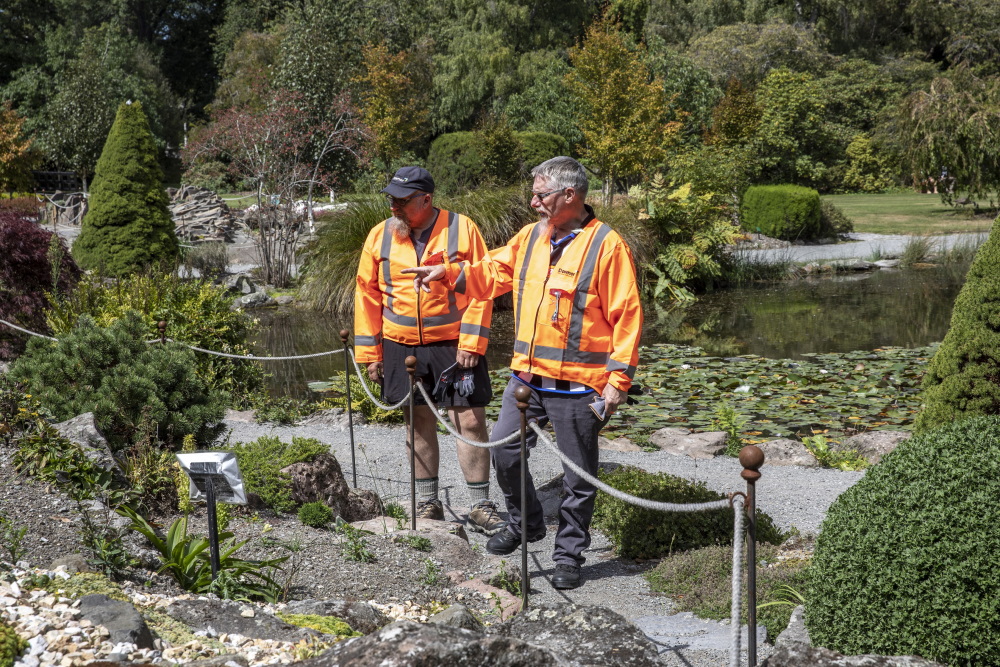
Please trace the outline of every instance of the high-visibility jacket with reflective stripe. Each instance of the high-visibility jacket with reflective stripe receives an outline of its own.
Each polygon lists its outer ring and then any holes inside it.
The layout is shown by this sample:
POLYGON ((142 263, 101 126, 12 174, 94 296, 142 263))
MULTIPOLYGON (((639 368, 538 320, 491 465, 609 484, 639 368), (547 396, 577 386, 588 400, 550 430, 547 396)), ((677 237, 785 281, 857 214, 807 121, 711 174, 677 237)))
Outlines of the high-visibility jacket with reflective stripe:
POLYGON ((440 284, 433 286, 429 293, 414 291, 412 277, 401 273, 402 269, 429 263, 476 261, 486 256, 487 248, 478 227, 466 216, 440 209, 420 263, 412 239, 396 240, 385 220, 371 230, 364 245, 359 264, 355 297, 355 352, 358 363, 369 363, 382 360, 382 337, 402 344, 413 345, 457 339, 459 349, 484 354, 488 343, 493 301, 472 299, 461 290, 450 291, 440 284))
POLYGON ((551 378, 580 382, 601 392, 608 383, 623 391, 630 387, 638 361, 638 348, 643 319, 631 252, 621 237, 604 223, 593 217, 568 244, 555 264, 550 267, 550 227, 538 223, 524 227, 505 247, 494 250, 481 262, 447 263, 446 281, 476 297, 490 299, 513 289, 516 333, 511 367, 515 371, 527 371, 551 378))

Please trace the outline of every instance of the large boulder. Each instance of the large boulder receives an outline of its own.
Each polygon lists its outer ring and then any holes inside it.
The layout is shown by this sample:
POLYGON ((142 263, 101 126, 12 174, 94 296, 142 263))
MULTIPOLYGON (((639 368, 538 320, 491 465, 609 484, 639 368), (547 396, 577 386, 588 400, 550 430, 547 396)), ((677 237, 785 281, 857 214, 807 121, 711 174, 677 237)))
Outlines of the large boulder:
POLYGON ((484 634, 440 624, 422 624, 406 621, 400 621, 391 624, 368 636, 350 639, 340 642, 319 656, 296 664, 300 667, 337 667, 341 665, 356 667, 380 667, 392 665, 488 665, 492 667, 553 667, 579 663, 569 662, 554 652, 511 637, 484 634))
POLYGON ((868 431, 845 439, 838 445, 833 446, 839 450, 854 450, 871 464, 879 463, 883 457, 892 451, 902 442, 910 438, 910 433, 905 431, 868 431))
POLYGON ((53 426, 59 434, 79 446, 88 458, 105 470, 112 471, 117 475, 121 475, 121 471, 111 452, 108 442, 98 428, 93 412, 87 412, 53 426))
POLYGON ((293 500, 299 504, 314 502, 322 502, 332 509, 335 517, 339 517, 348 522, 368 520, 380 515, 382 510, 381 501, 373 491, 362 489, 351 489, 347 483, 338 460, 331 454, 324 452, 311 461, 296 463, 281 470, 291 477, 293 500))
POLYGON ((287 613, 336 617, 344 621, 355 631, 367 635, 390 623, 391 619, 373 606, 363 602, 339 600, 315 600, 314 599, 289 602, 286 608, 287 613))
POLYGON ((110 632, 110 641, 115 644, 126 643, 134 644, 139 648, 154 649, 153 637, 143 618, 130 603, 111 599, 105 595, 97 594, 92 594, 81 597, 79 608, 81 617, 97 625, 103 626, 110 632))
POLYGON ((944 667, 943 665, 915 656, 890 656, 868 655, 845 656, 832 650, 814 647, 801 643, 796 643, 779 648, 762 663, 760 667, 944 667))
POLYGON ((556 603, 544 603, 522 612, 503 624, 498 630, 500 634, 536 645, 540 645, 565 656, 574 664, 621 666, 636 667, 661 664, 656 647, 637 627, 618 614, 604 607, 556 603))
POLYGON ((776 648, 788 647, 797 644, 811 645, 811 640, 808 631, 804 623, 804 605, 795 606, 786 629, 779 633, 774 643, 776 648))
POLYGON ((805 447, 801 441, 785 438, 781 438, 761 443, 757 446, 764 452, 766 464, 784 466, 794 465, 806 467, 817 467, 819 463, 815 456, 805 447))
POLYGON ((675 427, 664 427, 650 435, 649 442, 664 451, 679 456, 687 456, 694 459, 711 459, 725 451, 728 434, 724 432, 711 432, 693 433, 687 429, 675 427))
POLYGON ((325 636, 312 630, 292 625, 257 607, 224 600, 204 599, 192 600, 173 600, 164 611, 168 616, 193 628, 207 631, 209 636, 216 636, 224 633, 237 634, 254 639, 267 639, 290 642, 310 641, 314 638, 325 636))

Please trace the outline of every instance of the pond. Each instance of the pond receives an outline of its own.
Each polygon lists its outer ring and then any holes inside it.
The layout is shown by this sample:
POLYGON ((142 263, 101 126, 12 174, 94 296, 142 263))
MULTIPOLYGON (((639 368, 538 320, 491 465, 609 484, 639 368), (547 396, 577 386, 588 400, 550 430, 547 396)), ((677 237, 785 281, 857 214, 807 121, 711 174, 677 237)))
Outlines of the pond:
MULTIPOLYGON (((918 270, 887 270, 729 289, 701 295, 696 303, 686 307, 665 307, 647 302, 642 344, 674 343, 698 347, 712 356, 756 355, 776 359, 800 359, 808 353, 836 353, 890 346, 914 348, 942 340, 949 326, 952 306, 964 280, 965 268, 947 267, 918 270)), ((339 329, 352 327, 352 319, 291 308, 257 312, 260 323, 252 342, 258 355, 289 356, 341 348, 339 329)), ((335 356, 265 364, 271 375, 269 389, 272 395, 303 397, 308 394, 306 382, 325 379, 343 367, 343 356, 335 356)), ((513 341, 512 312, 496 313, 488 358, 492 369, 508 365, 513 341)))

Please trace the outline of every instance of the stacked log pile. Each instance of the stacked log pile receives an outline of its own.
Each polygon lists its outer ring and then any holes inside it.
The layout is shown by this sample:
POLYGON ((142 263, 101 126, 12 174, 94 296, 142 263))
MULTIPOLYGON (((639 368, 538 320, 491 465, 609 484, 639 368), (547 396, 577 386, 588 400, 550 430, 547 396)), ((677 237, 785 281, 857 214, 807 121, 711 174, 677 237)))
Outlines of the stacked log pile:
POLYGON ((180 241, 190 243, 219 242, 232 242, 235 229, 238 224, 236 218, 226 203, 215 193, 209 190, 188 185, 179 189, 169 188, 167 192, 170 199, 169 208, 176 227, 176 235, 180 241))

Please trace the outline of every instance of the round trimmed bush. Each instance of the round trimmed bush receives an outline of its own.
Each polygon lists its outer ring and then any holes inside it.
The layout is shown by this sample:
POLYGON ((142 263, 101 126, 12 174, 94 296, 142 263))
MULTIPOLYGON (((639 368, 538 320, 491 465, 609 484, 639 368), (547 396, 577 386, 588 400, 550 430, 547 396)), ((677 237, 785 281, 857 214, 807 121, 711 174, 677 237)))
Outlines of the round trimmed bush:
POLYGON ((310 502, 302 505, 298 511, 298 517, 301 523, 307 526, 315 528, 325 528, 333 519, 333 510, 321 502, 310 502))
POLYGON ((745 228, 774 238, 790 240, 802 240, 816 238, 821 231, 821 206, 818 192, 813 189, 795 185, 770 185, 768 186, 752 186, 744 193, 741 209, 742 221, 745 228))
POLYGON ((1000 642, 995 631, 1000 625, 1000 471, 1000 417, 969 418, 911 438, 867 472, 865 477, 839 497, 829 510, 815 548, 807 597, 806 625, 815 644, 849 654, 914 655, 951 665, 1000 665, 1000 642))

